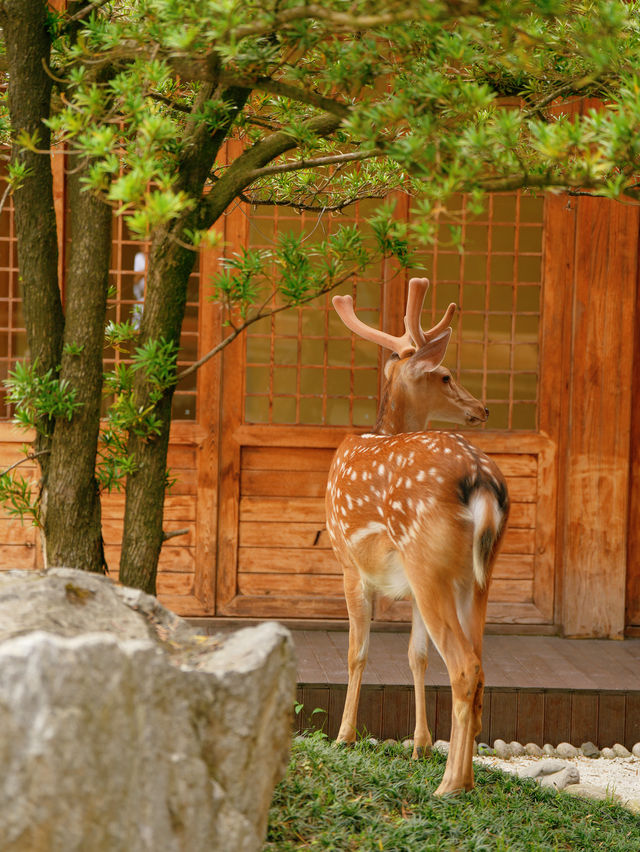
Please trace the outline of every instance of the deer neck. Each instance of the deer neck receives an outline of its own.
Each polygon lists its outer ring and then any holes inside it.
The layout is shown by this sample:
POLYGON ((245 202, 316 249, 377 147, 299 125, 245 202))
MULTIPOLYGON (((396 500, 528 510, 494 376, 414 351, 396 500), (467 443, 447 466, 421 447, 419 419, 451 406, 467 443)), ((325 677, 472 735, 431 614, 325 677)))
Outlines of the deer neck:
POLYGON ((403 433, 422 431, 425 429, 427 418, 424 411, 419 411, 411 404, 406 391, 399 381, 391 381, 386 384, 383 392, 374 433, 384 435, 391 435, 403 433))

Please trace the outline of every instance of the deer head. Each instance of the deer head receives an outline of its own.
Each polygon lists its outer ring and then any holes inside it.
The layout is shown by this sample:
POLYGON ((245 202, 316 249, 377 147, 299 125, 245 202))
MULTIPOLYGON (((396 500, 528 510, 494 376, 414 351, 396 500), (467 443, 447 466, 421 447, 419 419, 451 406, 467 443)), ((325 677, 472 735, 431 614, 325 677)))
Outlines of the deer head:
POLYGON ((404 321, 405 333, 399 338, 366 325, 356 317, 351 296, 334 296, 333 305, 347 327, 361 337, 391 350, 393 354, 385 366, 384 374, 386 381, 375 431, 382 434, 393 434, 424 430, 430 419, 439 419, 461 424, 476 425, 487 420, 488 412, 484 405, 455 381, 450 371, 441 365, 451 336, 450 321, 456 309, 455 303, 450 304, 440 322, 426 332, 421 328, 420 316, 429 283, 427 278, 412 278, 409 283, 409 293, 404 321))

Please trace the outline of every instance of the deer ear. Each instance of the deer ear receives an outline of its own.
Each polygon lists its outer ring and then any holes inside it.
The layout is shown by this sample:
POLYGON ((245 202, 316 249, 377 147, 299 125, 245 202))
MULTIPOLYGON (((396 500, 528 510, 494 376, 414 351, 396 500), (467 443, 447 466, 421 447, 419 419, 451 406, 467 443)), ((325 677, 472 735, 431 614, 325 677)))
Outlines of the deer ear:
POLYGON ((383 368, 385 379, 389 381, 392 373, 399 361, 399 358, 394 354, 388 359, 383 368))
POLYGON ((429 341, 417 351, 411 358, 409 362, 412 372, 420 373, 431 372, 440 365, 445 356, 447 347, 453 330, 449 327, 434 339, 429 341))

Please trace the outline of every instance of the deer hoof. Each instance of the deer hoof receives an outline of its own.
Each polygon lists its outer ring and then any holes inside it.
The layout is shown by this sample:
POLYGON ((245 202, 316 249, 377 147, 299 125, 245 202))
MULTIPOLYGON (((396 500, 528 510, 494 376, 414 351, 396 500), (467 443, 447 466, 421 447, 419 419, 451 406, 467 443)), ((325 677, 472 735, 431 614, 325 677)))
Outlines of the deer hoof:
POLYGON ((432 752, 432 748, 429 744, 425 746, 414 746, 412 757, 415 760, 430 757, 432 752))

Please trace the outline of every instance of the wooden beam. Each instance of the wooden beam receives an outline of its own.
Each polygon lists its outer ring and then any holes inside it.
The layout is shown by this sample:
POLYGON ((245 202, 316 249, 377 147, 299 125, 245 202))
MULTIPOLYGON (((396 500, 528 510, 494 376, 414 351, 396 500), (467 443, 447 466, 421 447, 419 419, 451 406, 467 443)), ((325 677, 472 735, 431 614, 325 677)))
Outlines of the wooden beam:
POLYGON ((577 209, 576 240, 572 312, 571 369, 565 497, 562 624, 565 635, 620 638, 623 634, 626 567, 632 372, 637 262, 638 208, 598 199, 580 198, 577 209))

